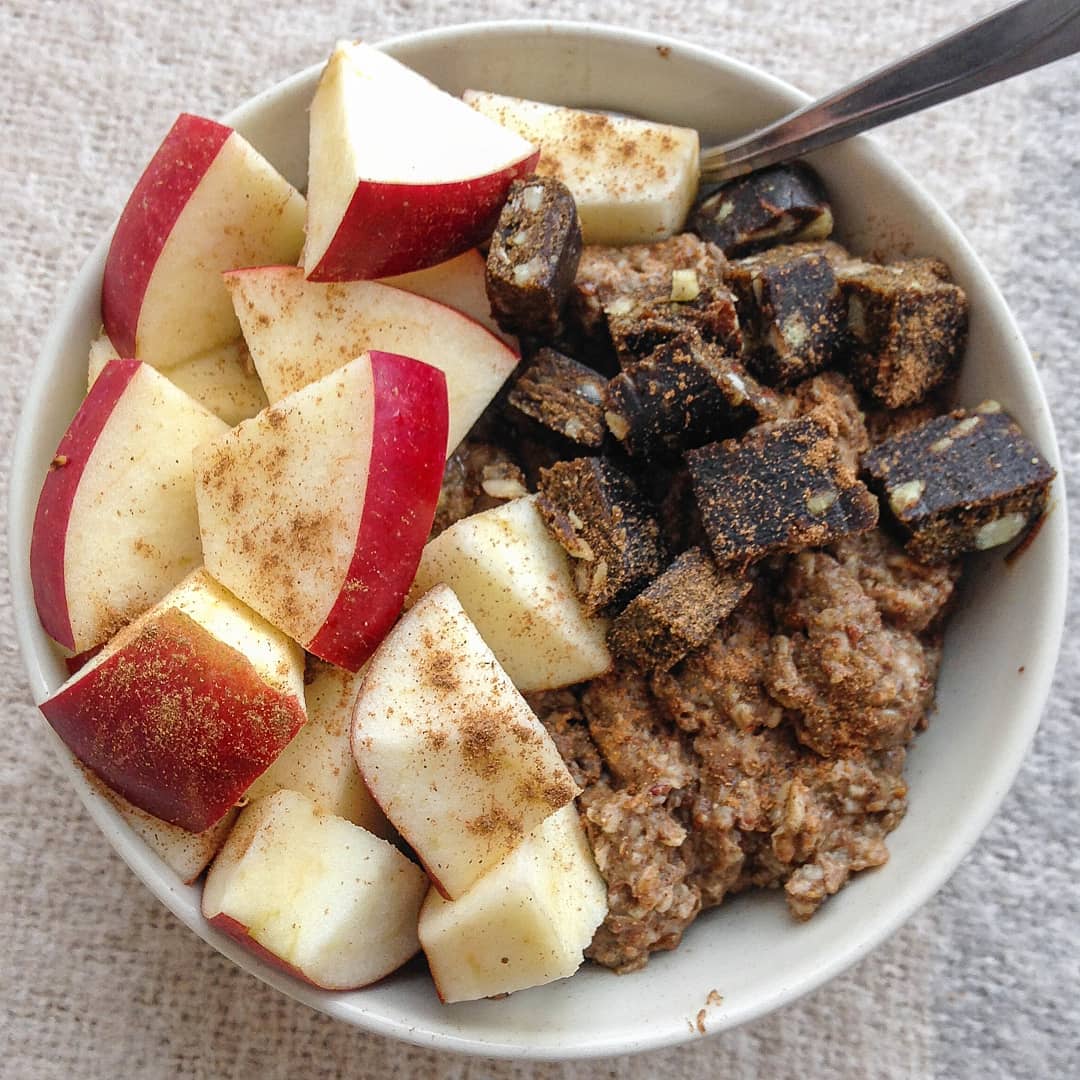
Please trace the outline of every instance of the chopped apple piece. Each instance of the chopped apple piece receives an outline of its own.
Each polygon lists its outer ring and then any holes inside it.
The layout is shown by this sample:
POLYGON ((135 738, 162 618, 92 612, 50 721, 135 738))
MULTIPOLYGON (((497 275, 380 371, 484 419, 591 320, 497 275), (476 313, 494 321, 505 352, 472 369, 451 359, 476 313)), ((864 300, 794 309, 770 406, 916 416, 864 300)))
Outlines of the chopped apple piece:
POLYGON ((31 542, 30 565, 36 605, 43 627, 59 644, 80 653, 102 642, 157 601, 201 562, 192 462, 193 446, 226 430, 225 424, 191 399, 151 367, 134 360, 116 360, 106 364, 61 441, 44 482, 36 511, 31 542))
POLYGON ((578 791, 550 736, 511 682, 449 588, 439 584, 415 604, 392 631, 372 659, 355 707, 352 734, 353 752, 370 792, 425 866, 435 886, 446 898, 458 898, 483 874, 518 845, 533 826, 574 798, 578 791))
POLYGON ((432 523, 441 483, 447 426, 446 380, 439 370, 407 357, 370 351, 196 449, 195 464, 198 509, 206 567, 238 597, 317 656, 355 672, 367 660, 399 614, 432 523))
POLYGON ((314 674, 306 686, 307 723, 272 764, 255 782, 246 794, 246 801, 253 802, 283 788, 303 794, 323 810, 352 822, 385 839, 393 838, 394 830, 367 789, 352 755, 350 733, 353 708, 364 676, 363 669, 355 674, 316 660, 314 674))
POLYGON ((600 675, 611 667, 612 658, 605 644, 607 621, 586 616, 578 600, 565 550, 552 537, 535 505, 535 496, 520 498, 456 522, 426 545, 410 595, 416 599, 441 581, 452 588, 465 611, 516 686, 522 692, 566 686, 600 675))
POLYGON ((135 187, 120 218, 106 259, 102 287, 102 314, 106 333, 122 357, 143 359, 163 369, 238 337, 239 329, 230 301, 220 282, 220 271, 242 266, 298 261, 304 238, 305 199, 235 131, 213 121, 183 113, 174 124, 135 187))
POLYGON ((460 311, 506 342, 514 351, 518 352, 517 339, 501 330, 493 318, 486 288, 486 258, 476 249, 472 249, 461 255, 426 269, 380 279, 380 283, 425 297, 460 311))
POLYGON ((534 172, 560 179, 575 196, 585 244, 620 245, 657 242, 681 230, 697 191, 699 179, 699 137, 695 130, 633 118, 617 117, 468 89, 462 97, 472 108, 541 147, 541 156, 534 172))
POLYGON ((122 796, 149 814, 194 833, 202 832, 219 821, 304 724, 302 651, 199 569, 148 612, 127 626, 43 704, 40 710, 79 760, 122 796))
MULTIPOLYGON (((218 346, 169 368, 164 374, 171 382, 230 426, 252 417, 269 404, 244 342, 242 338, 222 346, 218 346)), ((107 336, 103 332, 91 344, 88 369, 88 387, 92 385, 107 361, 120 358, 107 336)))
POLYGON ((224 844, 235 821, 238 811, 230 810, 217 822, 204 831, 194 833, 159 819, 138 808, 110 788, 88 769, 83 769, 87 780, 101 796, 111 803, 129 826, 186 885, 196 880, 224 844))
POLYGON ((282 968, 319 987, 336 990, 352 989, 378 981, 418 952, 417 917, 428 882, 422 870, 390 844, 354 824, 321 810, 299 793, 283 790, 247 806, 210 870, 203 890, 202 911, 210 923, 282 968))
POLYGON ((369 281, 328 285, 305 281, 299 269, 288 267, 258 267, 225 275, 254 364, 272 403, 322 377, 367 350, 384 350, 414 357, 445 372, 450 415, 447 437, 447 455, 457 446, 514 369, 519 355, 473 320, 435 300, 369 281))
POLYGON ((494 996, 572 976, 583 961, 583 953, 607 912, 607 887, 596 866, 575 806, 570 804, 541 822, 512 853, 491 869, 457 900, 448 901, 431 888, 419 914, 419 935, 441 1001, 448 1003, 494 996))
POLYGON ((531 143, 471 110, 426 79, 379 50, 359 42, 339 42, 326 65, 311 107, 307 237, 303 264, 306 277, 319 281, 370 279, 422 269, 462 253, 489 237, 511 181, 530 172, 538 155, 531 143))

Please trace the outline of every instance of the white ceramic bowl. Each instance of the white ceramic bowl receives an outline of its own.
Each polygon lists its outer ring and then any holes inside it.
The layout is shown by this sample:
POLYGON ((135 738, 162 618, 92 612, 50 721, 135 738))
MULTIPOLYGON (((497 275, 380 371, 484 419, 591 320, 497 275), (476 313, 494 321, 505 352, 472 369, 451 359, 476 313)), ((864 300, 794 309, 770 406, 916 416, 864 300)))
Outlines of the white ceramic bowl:
MULTIPOLYGON (((419 965, 372 988, 352 993, 321 993, 273 970, 201 922, 198 889, 182 886, 85 781, 57 739, 66 772, 111 843, 153 893, 194 931, 240 965, 290 995, 350 1024, 419 1044, 492 1056, 558 1058, 633 1052, 696 1039, 693 1022, 711 990, 722 994, 722 1004, 708 1007, 705 1023, 710 1033, 750 1020, 795 999, 846 968, 886 937, 939 888, 973 844, 1004 796, 1036 728, 1051 680, 1063 623, 1068 546, 1063 488, 1058 482, 1052 513, 1029 551, 1011 567, 995 552, 974 563, 948 636, 935 716, 929 730, 918 738, 909 758, 910 810, 889 841, 891 860, 884 868, 860 875, 805 925, 793 922, 778 894, 745 895, 699 918, 675 952, 655 956, 644 971, 621 978, 589 965, 572 979, 496 1000, 443 1007, 419 965)), ((779 115, 805 99, 794 89, 745 65, 678 42, 596 25, 520 23, 470 25, 394 39, 385 48, 453 92, 472 86, 555 102, 612 109, 697 127, 708 145, 779 115)), ((971 300, 971 341, 960 388, 962 403, 1000 399, 1054 464, 1059 461, 1049 413, 1032 361, 1001 296, 963 237, 916 183, 869 141, 857 140, 814 157, 830 189, 843 240, 862 253, 939 255, 949 263, 971 300)), ((11 572, 17 628, 35 699, 41 700, 64 679, 63 664, 36 620, 27 565, 32 513, 48 462, 84 391, 88 344, 99 325, 99 292, 107 237, 90 256, 57 317, 38 364, 16 441, 10 499, 11 572)), ((295 183, 305 184, 308 106, 319 72, 314 67, 265 92, 227 117, 295 183)))

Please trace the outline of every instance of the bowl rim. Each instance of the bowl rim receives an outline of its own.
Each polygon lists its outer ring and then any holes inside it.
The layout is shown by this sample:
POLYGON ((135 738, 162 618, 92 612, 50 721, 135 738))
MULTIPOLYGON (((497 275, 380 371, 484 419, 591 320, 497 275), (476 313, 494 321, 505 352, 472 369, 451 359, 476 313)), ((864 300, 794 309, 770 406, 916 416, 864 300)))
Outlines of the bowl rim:
MULTIPOLYGON (((916 887, 907 887, 901 903, 836 952, 801 979, 789 981, 750 1005, 709 1018, 709 1035, 752 1021, 805 995, 851 967, 890 936, 944 885, 990 822, 1015 779, 1037 729, 1048 697, 1064 630, 1068 576, 1068 520, 1057 437, 1041 380, 1012 312, 978 254, 932 196, 869 135, 847 141, 870 168, 884 169, 917 195, 935 216, 935 226, 964 252, 1015 338, 1031 381, 1031 389, 1046 418, 1046 438, 1040 448, 1058 472, 1049 526, 1050 559, 1060 566, 1060 586, 1044 619, 1044 644, 1026 686, 1026 722, 1016 729, 998 768, 983 787, 945 850, 924 866, 916 887)), ((593 1058, 667 1048, 701 1036, 687 1030, 682 1015, 664 1029, 627 1041, 585 1039, 570 1047, 540 1043, 528 1046, 418 1028, 352 1002, 346 1010, 340 995, 316 989, 280 972, 232 940, 209 927, 198 912, 190 919, 178 899, 187 890, 125 823, 114 808, 92 789, 64 744, 46 722, 38 716, 63 768, 88 812, 111 845, 153 895, 197 935, 244 970, 296 1000, 356 1027, 430 1049, 495 1058, 562 1060, 593 1058)), ((9 576, 16 636, 35 704, 52 692, 35 639, 41 639, 30 583, 28 551, 22 549, 32 521, 32 509, 27 513, 26 478, 33 476, 30 447, 36 417, 44 406, 52 373, 45 361, 59 351, 67 326, 99 277, 116 220, 89 254, 55 310, 22 403, 22 412, 14 435, 8 501, 9 576)), ((503 35, 565 34, 635 45, 667 46, 695 60, 725 69, 787 98, 795 107, 811 98, 783 80, 734 57, 674 37, 597 22, 550 19, 503 19, 463 23, 396 35, 375 44, 389 52, 433 44, 453 46, 459 39, 503 35)), ((316 78, 324 65, 321 61, 284 78, 228 112, 222 122, 238 128, 270 104, 316 78)))

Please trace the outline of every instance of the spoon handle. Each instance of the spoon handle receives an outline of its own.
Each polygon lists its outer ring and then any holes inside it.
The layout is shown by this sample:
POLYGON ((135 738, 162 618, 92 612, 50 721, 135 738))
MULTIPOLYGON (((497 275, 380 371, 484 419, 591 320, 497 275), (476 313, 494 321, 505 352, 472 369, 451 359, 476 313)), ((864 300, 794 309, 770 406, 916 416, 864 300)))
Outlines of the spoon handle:
POLYGON ((901 117, 1065 57, 1080 50, 1080 0, 1022 0, 836 92, 806 106, 768 126, 701 154, 701 180, 717 183, 801 155, 901 117))

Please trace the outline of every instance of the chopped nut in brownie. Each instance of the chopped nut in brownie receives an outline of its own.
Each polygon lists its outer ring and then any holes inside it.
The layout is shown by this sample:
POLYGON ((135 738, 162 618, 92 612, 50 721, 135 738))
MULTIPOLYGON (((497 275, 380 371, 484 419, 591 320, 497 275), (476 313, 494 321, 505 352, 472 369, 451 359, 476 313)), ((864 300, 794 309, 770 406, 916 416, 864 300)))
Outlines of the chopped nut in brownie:
POLYGON ((604 404, 607 426, 632 457, 646 459, 676 455, 683 450, 742 432, 758 423, 778 416, 779 403, 773 393, 756 382, 737 360, 725 354, 719 347, 705 342, 694 329, 661 344, 643 359, 629 364, 608 383, 604 404))
POLYGON ((746 564, 769 554, 831 543, 848 534, 865 531, 877 524, 878 503, 842 458, 832 428, 816 416, 760 425, 738 440, 728 440, 686 453, 695 494, 712 553, 719 565, 746 564))
POLYGON ((950 281, 948 267, 939 260, 922 258, 885 266, 852 260, 837 271, 847 304, 847 326, 854 348, 851 364, 852 379, 861 390, 889 409, 916 404, 931 390, 952 378, 958 370, 967 335, 968 307, 965 293, 950 281))
POLYGON ((787 386, 816 373, 839 359, 847 344, 845 302, 830 258, 817 250, 785 245, 728 264, 724 277, 735 293, 747 364, 766 383, 787 386))
POLYGON ((689 653, 707 643, 720 621, 730 614, 751 589, 751 579, 731 573, 720 573, 710 557, 698 548, 692 548, 681 555, 658 577, 631 601, 612 623, 606 639, 611 650, 644 671, 667 670, 689 653))
POLYGON ((504 331, 549 340, 558 331, 562 309, 577 272, 582 246, 581 228, 573 196, 561 181, 548 177, 533 176, 512 183, 491 239, 486 270, 486 286, 494 317, 504 331))
POLYGON ((965 552, 987 549, 1013 540, 1044 512, 1055 471, 996 402, 987 402, 970 413, 958 409, 884 442, 865 455, 862 464, 904 538, 906 551, 922 562, 946 562, 965 552))
POLYGON ((618 609, 663 569, 663 560, 657 523, 633 481, 604 458, 582 458, 559 462, 540 472, 538 505, 549 530, 572 558, 574 583, 586 612, 591 615, 618 609))
POLYGON ((803 163, 797 162, 764 168, 729 182, 700 202, 692 213, 689 227, 703 238, 717 244, 727 257, 739 257, 785 241, 814 240, 829 237, 833 227, 833 217, 824 187, 815 172, 803 163))
POLYGON ((796 729, 800 740, 824 756, 839 756, 858 748, 874 750, 907 744, 933 702, 937 655, 908 631, 884 625, 877 606, 852 573, 826 552, 801 552, 790 561, 777 609, 780 632, 772 638, 766 684, 771 697, 798 714, 796 729))
POLYGON ((596 371, 551 348, 539 349, 531 362, 517 378, 507 398, 508 411, 528 419, 540 429, 579 446, 596 449, 602 445, 606 433, 603 400, 607 382, 596 371))
POLYGON ((681 234, 653 245, 633 245, 621 248, 585 247, 567 306, 567 322, 594 350, 602 350, 621 364, 646 355, 662 342, 689 328, 697 329, 705 340, 715 343, 737 356, 741 340, 733 297, 723 281, 724 258, 719 249, 690 234, 681 234))

